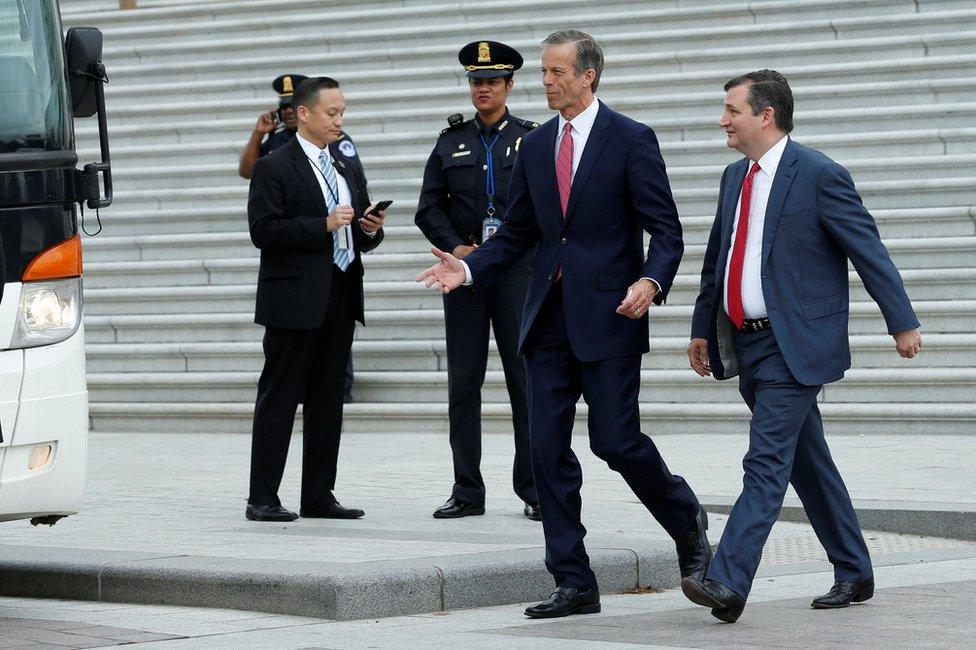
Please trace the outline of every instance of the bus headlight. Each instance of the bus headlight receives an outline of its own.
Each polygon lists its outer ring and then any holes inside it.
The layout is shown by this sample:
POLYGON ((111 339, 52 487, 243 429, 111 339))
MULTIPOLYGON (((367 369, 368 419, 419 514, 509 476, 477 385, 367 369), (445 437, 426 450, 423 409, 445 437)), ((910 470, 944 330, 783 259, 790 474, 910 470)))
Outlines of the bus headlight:
POLYGON ((80 277, 49 281, 25 282, 22 287, 16 328, 10 348, 23 348, 47 345, 59 342, 68 338, 78 329, 81 318, 82 302, 80 277))

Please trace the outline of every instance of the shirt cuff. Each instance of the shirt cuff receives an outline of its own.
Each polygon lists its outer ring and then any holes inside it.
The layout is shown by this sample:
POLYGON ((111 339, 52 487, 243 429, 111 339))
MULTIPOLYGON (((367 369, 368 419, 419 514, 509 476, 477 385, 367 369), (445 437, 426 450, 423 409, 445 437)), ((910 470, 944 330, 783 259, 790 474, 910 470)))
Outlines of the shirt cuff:
POLYGON ((360 227, 364 234, 368 236, 368 237, 372 239, 376 237, 378 233, 378 229, 375 231, 370 232, 363 228, 361 223, 360 222, 360 227))
POLYGON ((473 284, 473 278, 469 267, 465 261, 459 260, 460 263, 464 269, 466 278, 462 286, 469 286, 473 284))
POLYGON ((656 291, 655 296, 660 293, 661 290, 661 286, 659 282, 658 282, 654 279, 650 277, 641 277, 640 280, 648 280, 654 283, 658 288, 657 293, 656 291))

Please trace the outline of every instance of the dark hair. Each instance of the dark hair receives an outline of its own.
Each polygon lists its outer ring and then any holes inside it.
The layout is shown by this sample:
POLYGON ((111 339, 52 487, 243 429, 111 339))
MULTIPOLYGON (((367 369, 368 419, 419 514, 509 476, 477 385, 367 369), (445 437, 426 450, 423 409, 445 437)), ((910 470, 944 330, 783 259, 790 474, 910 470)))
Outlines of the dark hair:
POLYGON ((318 77, 311 77, 301 82, 295 89, 292 98, 292 107, 297 111, 299 106, 311 107, 317 101, 319 91, 325 89, 335 89, 339 88, 339 82, 329 77, 322 76, 318 77))
POLYGON ((595 75, 591 87, 592 92, 596 92, 605 63, 602 49, 598 42, 590 35, 578 30, 561 30, 551 34, 544 39, 541 44, 543 48, 568 43, 575 43, 575 60, 574 67, 576 76, 583 74, 586 70, 591 69, 595 70, 595 75))
POLYGON ((724 91, 748 83, 749 89, 747 100, 753 110, 753 115, 757 115, 768 107, 773 108, 775 121, 778 128, 785 133, 790 133, 793 129, 793 116, 794 102, 792 92, 785 76, 775 70, 763 69, 738 76, 728 81, 724 87, 724 91))

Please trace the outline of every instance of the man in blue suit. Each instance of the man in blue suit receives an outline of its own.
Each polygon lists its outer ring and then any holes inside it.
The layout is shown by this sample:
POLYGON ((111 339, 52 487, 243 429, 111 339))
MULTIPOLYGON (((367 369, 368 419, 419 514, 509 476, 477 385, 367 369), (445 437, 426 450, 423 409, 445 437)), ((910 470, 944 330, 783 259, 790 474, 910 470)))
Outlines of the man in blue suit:
POLYGON ((700 375, 726 379, 738 375, 740 392, 752 412, 749 450, 744 459, 743 490, 733 508, 708 574, 683 578, 682 589, 691 601, 711 608, 714 617, 734 623, 742 613, 768 534, 780 511, 788 483, 792 483, 833 566, 836 581, 829 593, 812 601, 815 608, 837 608, 872 598, 874 585, 871 562, 848 492, 826 445, 817 399, 823 384, 839 380, 850 366, 848 260, 852 262, 869 293, 880 307, 899 354, 910 359, 922 348, 919 324, 900 277, 847 170, 823 154, 791 141, 793 98, 786 78, 776 71, 760 70, 729 80, 721 125, 727 133, 727 144, 747 157, 727 167, 722 177, 717 212, 706 250, 688 350, 691 367, 700 375))
POLYGON ((442 262, 417 276, 429 286, 446 292, 467 283, 482 291, 537 245, 518 345, 527 362, 531 453, 546 542, 546 563, 558 587, 548 600, 525 610, 527 616, 540 618, 599 612, 599 590, 582 541, 586 532, 580 520, 582 473, 570 444, 577 402, 582 394, 588 406, 590 449, 622 475, 634 492, 676 542, 681 576, 704 575, 711 553, 705 533, 707 522, 694 493, 681 476, 671 474, 652 441, 640 431, 639 399, 641 355, 648 351, 648 308, 665 301, 683 253, 682 232, 657 140, 650 128, 613 111, 594 97, 604 63, 600 45, 585 33, 569 30, 552 34, 543 41, 542 72, 549 107, 560 114, 525 136, 511 176, 507 215, 497 233, 462 261, 433 248, 442 262), (643 233, 652 235, 648 251, 643 251, 643 233))

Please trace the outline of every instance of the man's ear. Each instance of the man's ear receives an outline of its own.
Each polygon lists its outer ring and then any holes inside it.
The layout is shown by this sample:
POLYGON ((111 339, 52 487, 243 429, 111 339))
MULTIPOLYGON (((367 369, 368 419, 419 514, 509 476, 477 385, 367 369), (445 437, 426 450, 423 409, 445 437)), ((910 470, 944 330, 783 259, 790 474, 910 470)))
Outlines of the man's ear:
POLYGON ((583 74, 584 80, 584 86, 588 88, 592 87, 592 84, 596 76, 596 72, 593 68, 585 70, 583 74))

